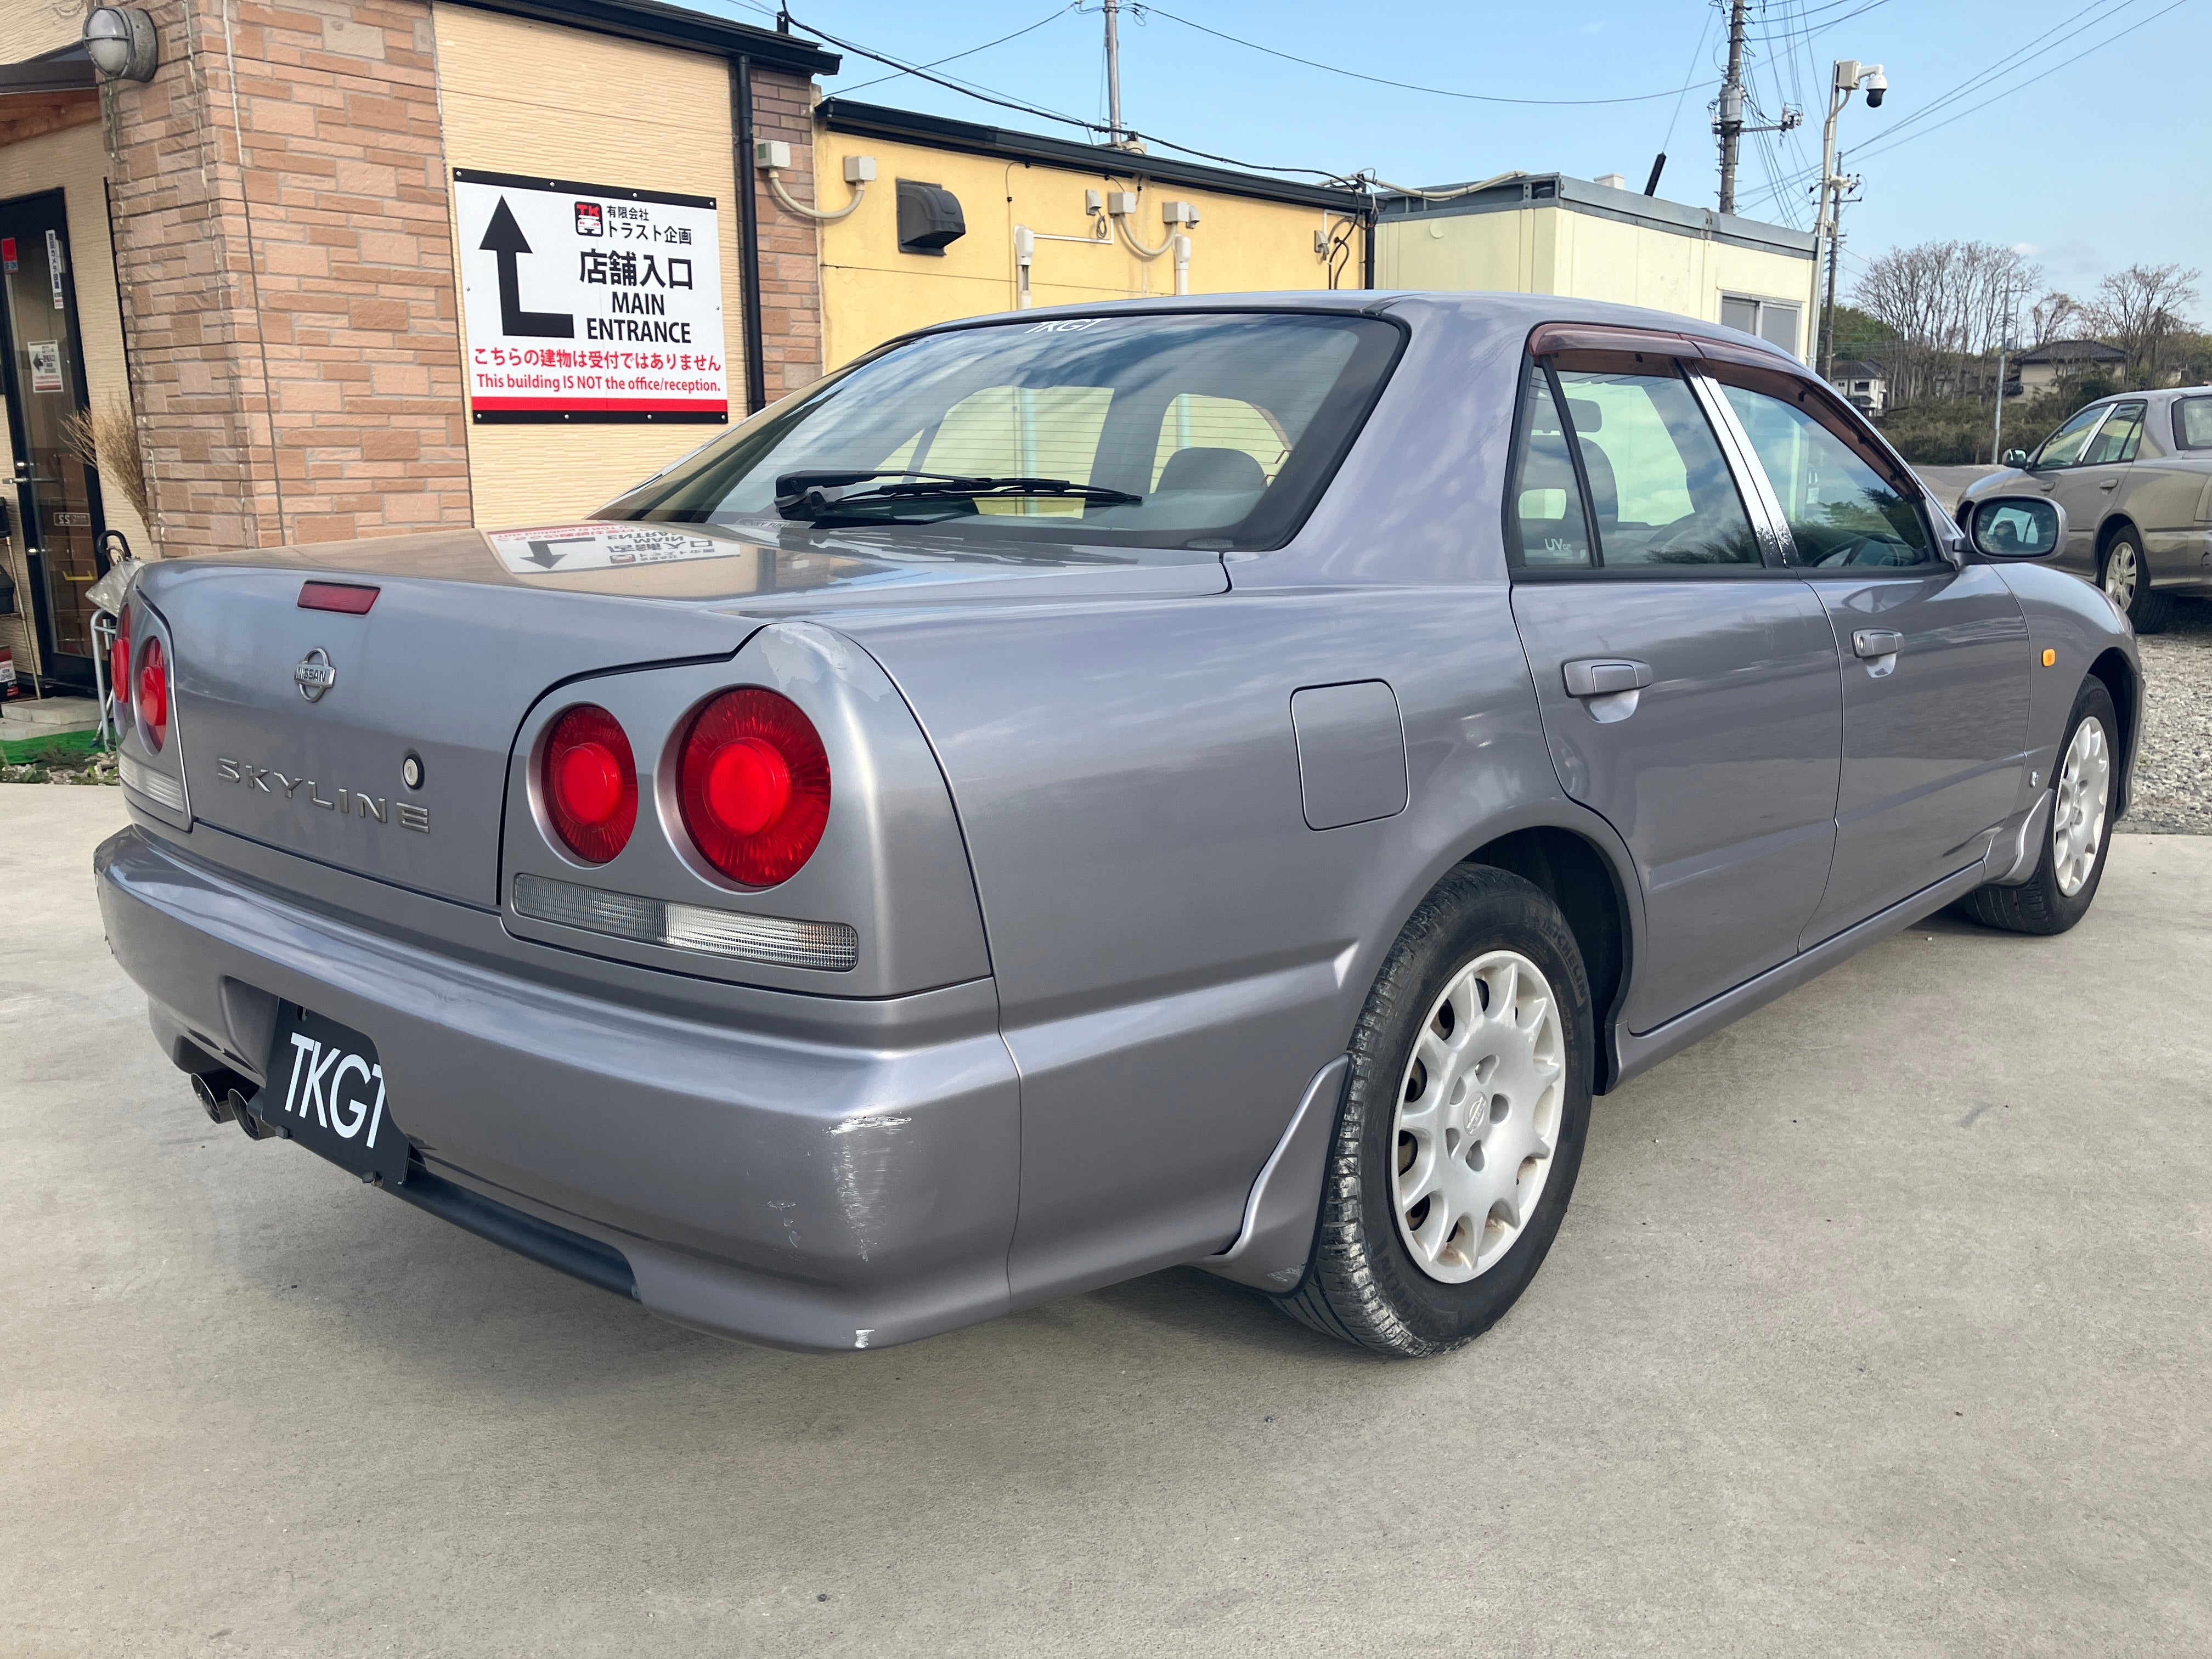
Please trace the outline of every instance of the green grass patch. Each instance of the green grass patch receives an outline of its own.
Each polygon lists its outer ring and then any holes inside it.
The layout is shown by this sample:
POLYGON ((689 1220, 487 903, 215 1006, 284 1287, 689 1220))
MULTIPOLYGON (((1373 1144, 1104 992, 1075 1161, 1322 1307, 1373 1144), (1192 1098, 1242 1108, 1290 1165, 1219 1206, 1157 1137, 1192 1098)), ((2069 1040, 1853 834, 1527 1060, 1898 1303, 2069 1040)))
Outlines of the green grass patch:
POLYGON ((85 756, 99 749, 97 729, 64 732, 15 740, 0 740, 0 761, 10 764, 81 764, 85 756))

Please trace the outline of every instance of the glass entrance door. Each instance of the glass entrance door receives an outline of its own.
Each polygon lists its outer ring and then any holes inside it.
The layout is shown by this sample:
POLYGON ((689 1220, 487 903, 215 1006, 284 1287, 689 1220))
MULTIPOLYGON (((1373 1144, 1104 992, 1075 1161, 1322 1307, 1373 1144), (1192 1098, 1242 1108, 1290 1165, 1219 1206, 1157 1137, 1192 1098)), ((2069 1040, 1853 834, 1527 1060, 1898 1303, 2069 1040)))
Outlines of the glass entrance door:
POLYGON ((90 691, 95 684, 89 626, 94 611, 84 593, 105 567, 97 548, 103 525, 98 474, 78 458, 64 427, 88 403, 63 193, 54 191, 0 202, 0 291, 6 328, 5 386, 13 474, 21 509, 18 527, 27 556, 43 677, 90 691))

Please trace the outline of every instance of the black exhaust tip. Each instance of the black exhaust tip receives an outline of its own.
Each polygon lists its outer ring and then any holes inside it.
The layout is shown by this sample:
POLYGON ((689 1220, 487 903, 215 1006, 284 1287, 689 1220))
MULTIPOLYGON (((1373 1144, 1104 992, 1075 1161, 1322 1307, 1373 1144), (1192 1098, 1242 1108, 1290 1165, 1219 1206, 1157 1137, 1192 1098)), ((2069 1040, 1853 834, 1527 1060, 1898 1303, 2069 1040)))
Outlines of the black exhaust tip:
POLYGON ((258 1140, 272 1137, 276 1133, 258 1117, 248 1103, 258 1091, 250 1079, 224 1068, 191 1074, 191 1087, 212 1123, 236 1122, 248 1139, 258 1140))

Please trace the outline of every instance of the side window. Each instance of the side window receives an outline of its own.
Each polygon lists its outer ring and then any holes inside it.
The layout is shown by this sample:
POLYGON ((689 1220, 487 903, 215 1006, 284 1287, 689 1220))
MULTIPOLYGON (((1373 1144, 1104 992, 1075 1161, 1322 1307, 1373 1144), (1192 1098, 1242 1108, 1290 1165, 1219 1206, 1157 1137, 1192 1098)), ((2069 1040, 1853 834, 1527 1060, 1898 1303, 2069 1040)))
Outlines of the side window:
POLYGON ((2034 465, 2039 468, 2057 468, 2075 465, 2094 428, 2108 410, 2106 405, 2098 404, 2078 412, 2046 439, 2036 456, 2034 465))
POLYGON ((1799 564, 1820 568, 1912 566, 1929 562, 1935 556, 1924 520, 1913 503, 1905 499, 1850 445, 1810 412, 1792 401, 1729 384, 1723 388, 1782 504, 1799 564))
POLYGON ((2147 406, 2143 402, 2130 402, 2115 405, 2110 416, 2085 450, 2081 464, 2086 465, 2124 463, 2133 460, 2139 443, 2147 406))
POLYGON ((2194 397, 2179 400, 2174 404, 2173 422, 2178 447, 2191 449, 2212 449, 2212 397, 2194 397))
POLYGON ((1531 367, 1524 405, 1527 421, 1519 471, 1515 485, 1512 519, 1517 535, 1519 562, 1524 568, 1589 568, 1594 562, 1581 490, 1567 446, 1567 437, 1544 368, 1531 367))
POLYGON ((1686 381, 1679 375, 1561 368, 1559 376, 1568 428, 1581 456, 1591 499, 1599 562, 1607 568, 1659 566, 1699 568, 1758 566, 1763 562, 1752 525, 1717 441, 1686 381))

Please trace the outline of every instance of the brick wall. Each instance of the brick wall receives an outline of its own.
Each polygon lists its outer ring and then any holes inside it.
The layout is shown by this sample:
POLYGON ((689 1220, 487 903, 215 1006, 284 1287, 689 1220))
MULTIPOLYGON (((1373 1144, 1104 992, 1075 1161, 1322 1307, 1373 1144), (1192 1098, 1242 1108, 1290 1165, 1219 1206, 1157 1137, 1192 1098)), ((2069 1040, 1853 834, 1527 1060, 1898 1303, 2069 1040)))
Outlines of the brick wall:
POLYGON ((228 10, 165 0, 153 8, 162 37, 162 64, 153 83, 122 92, 124 145, 113 167, 113 224, 135 381, 164 552, 336 538, 470 522, 457 317, 429 15, 426 0, 236 0, 228 10))
MULTIPOLYGON (((819 234, 814 222, 790 213, 773 198, 763 171, 753 170, 759 226, 765 397, 770 403, 817 380, 823 371, 819 234)), ((781 175, 787 193, 802 204, 821 204, 813 166, 813 82, 806 77, 756 65, 753 73, 753 113, 757 140, 785 142, 791 147, 792 166, 781 175)), ((830 209, 843 205, 847 188, 840 179, 830 183, 830 209)), ((733 368, 742 368, 742 349, 732 349, 733 368)))

